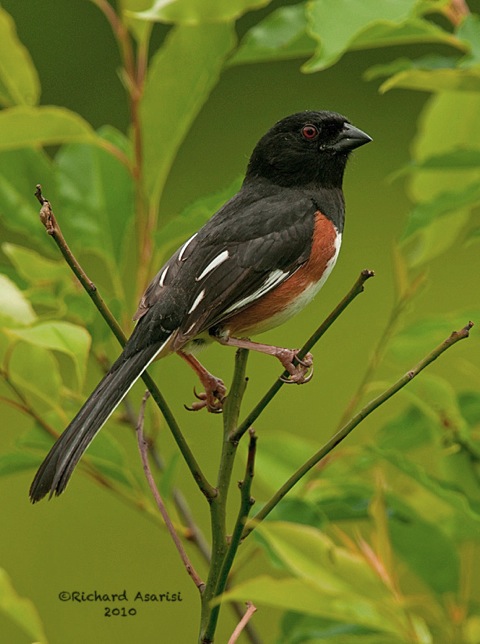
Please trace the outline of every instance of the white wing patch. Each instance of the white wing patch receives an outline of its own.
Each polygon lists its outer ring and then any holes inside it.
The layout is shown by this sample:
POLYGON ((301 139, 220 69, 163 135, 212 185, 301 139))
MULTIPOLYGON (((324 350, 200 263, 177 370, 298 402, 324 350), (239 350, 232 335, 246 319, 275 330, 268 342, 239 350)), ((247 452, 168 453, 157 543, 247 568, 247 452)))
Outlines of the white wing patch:
POLYGON ((248 296, 236 302, 226 309, 225 314, 228 314, 249 304, 254 302, 264 295, 284 280, 290 273, 276 269, 270 273, 262 285, 254 292, 248 296))
POLYGON ((162 287, 164 286, 166 277, 170 266, 171 265, 167 264, 160 277, 159 282, 159 286, 162 287))
POLYGON ((187 314, 189 314, 193 312, 204 298, 205 296, 205 289, 203 289, 197 296, 187 314))
POLYGON ((197 282, 198 281, 202 280, 206 275, 219 266, 228 259, 229 255, 228 250, 224 250, 211 261, 203 270, 199 276, 195 278, 197 282))
POLYGON ((262 333, 278 326, 284 323, 304 308, 315 296, 325 283, 335 264, 339 253, 342 237, 339 233, 334 243, 334 254, 327 263, 326 267, 321 279, 317 282, 312 283, 292 300, 289 305, 284 308, 275 315, 269 318, 262 323, 256 323, 253 331, 250 329, 242 329, 241 333, 249 334, 251 332, 257 334, 262 333))
POLYGON ((186 241, 181 248, 178 257, 178 261, 183 261, 183 257, 187 248, 189 245, 191 243, 198 233, 196 233, 186 241))

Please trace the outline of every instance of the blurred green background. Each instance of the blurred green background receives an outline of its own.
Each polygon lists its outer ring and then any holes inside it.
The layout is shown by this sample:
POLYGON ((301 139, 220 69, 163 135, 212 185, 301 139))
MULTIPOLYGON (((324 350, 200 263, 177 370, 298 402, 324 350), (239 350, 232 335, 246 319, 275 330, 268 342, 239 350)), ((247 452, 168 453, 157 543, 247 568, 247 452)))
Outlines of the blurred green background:
MULTIPOLYGON (((330 109, 346 114, 352 123, 369 133, 375 142, 353 154, 345 179, 347 218, 342 251, 334 273, 316 301, 291 322, 263 337, 269 342, 285 346, 299 347, 350 287, 362 268, 373 268, 377 276, 315 348, 315 377, 307 387, 285 387, 255 426, 261 453, 263 439, 274 439, 276 432, 299 434, 317 447, 330 436, 356 389, 387 320, 395 297, 392 253, 411 207, 405 177, 392 179, 392 175, 409 161, 420 115, 433 94, 397 88, 381 95, 378 81, 365 81, 365 69, 404 55, 411 58, 433 51, 443 53, 442 46, 414 45, 347 52, 336 65, 316 74, 302 74, 299 60, 236 66, 226 70, 193 124, 178 153, 161 202, 160 220, 169 220, 198 198, 224 189, 243 173, 251 149, 260 136, 280 117, 305 109, 330 109)), ((199 611, 197 592, 181 566, 168 534, 154 522, 77 471, 65 496, 32 507, 26 495, 34 470, 0 477, 3 525, 0 538, 0 563, 10 576, 18 594, 32 600, 40 613, 50 643, 82 644, 91 641, 123 643, 168 641, 178 643, 195 641, 199 611), (133 595, 137 592, 181 592, 183 602, 139 606, 136 617, 106 618, 101 604, 61 602, 57 595, 62 591, 123 592, 133 595)), ((42 105, 61 105, 77 112, 96 128, 108 123, 127 133, 128 111, 123 88, 117 74, 120 60, 111 32, 99 10, 90 2, 79 0, 3 1, 1 6, 14 17, 20 39, 29 50, 42 82, 42 105)), ((429 263, 426 286, 408 308, 402 322, 410 326, 428 317, 445 323, 458 313, 478 311, 480 261, 477 244, 465 244, 463 238, 429 263)), ((192 400, 193 375, 182 361, 173 356, 151 369, 208 476, 213 479, 221 443, 221 419, 212 415, 187 413, 182 406, 192 400)), ((460 344, 431 367, 431 372, 444 377, 458 390, 478 389, 480 351, 477 328, 468 341, 460 344)), ((278 374, 278 365, 264 356, 250 355, 245 410, 251 406, 278 374)), ((368 419, 348 440, 348 446, 374 443, 377 431, 404 406, 407 394, 401 394, 368 419)), ((187 496, 202 528, 209 533, 207 508, 181 461, 175 470, 175 480, 187 496)), ((11 408, 3 407, 0 450, 6 453, 29 422, 11 408)), ((421 352, 396 359, 388 354, 376 376, 377 381, 390 383, 423 357, 421 352)), ((234 351, 212 346, 202 359, 209 369, 229 382, 233 367, 234 351)), ((278 637, 279 611, 263 606, 253 619, 267 643, 278 637)), ((132 469, 142 472, 133 434, 115 421, 107 429, 124 445, 132 469)), ((0 612, 0 641, 18 644, 32 640, 0 612)), ((269 569, 266 556, 259 551, 239 574, 244 580, 269 569)), ((226 642, 237 620, 224 606, 217 642, 226 642)), ((244 16, 237 26, 242 33, 267 13, 267 8, 244 16)), ((157 444, 166 456, 176 452, 169 433, 162 428, 157 444)), ((96 274, 93 259, 88 271, 109 301, 109 281, 96 274)), ((253 495, 260 501, 268 498, 259 475, 253 495)), ((90 363, 86 390, 98 380, 98 368, 90 363)), ((206 570, 194 547, 188 550, 202 575, 206 570)), ((28 246, 30 240, 8 233, 8 241, 28 246)), ((153 43, 160 43, 166 27, 156 26, 153 43)), ((50 257, 54 257, 52 240, 46 234, 43 242, 50 257)), ((233 478, 241 479, 243 466, 239 463, 233 478)), ((124 315, 127 320, 135 311, 135 303, 124 315)), ((268 10, 287 4, 273 1, 268 10)), ((50 194, 39 172, 47 199, 50 194)), ((448 224, 442 234, 450 235, 448 224)), ((114 343, 108 351, 114 357, 114 343)))

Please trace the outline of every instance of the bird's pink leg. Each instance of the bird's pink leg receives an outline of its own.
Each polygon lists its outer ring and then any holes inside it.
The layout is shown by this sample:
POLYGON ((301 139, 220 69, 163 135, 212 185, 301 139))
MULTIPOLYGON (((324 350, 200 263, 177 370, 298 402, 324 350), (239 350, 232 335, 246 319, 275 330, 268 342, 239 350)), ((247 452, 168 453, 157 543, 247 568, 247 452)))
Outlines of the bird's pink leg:
POLYGON ((283 381, 290 384, 303 384, 309 382, 313 376, 313 357, 311 353, 307 353, 302 359, 297 358, 298 349, 289 349, 252 341, 247 338, 238 338, 226 336, 213 336, 218 342, 226 346, 232 346, 256 351, 276 357, 281 363, 284 368, 289 374, 289 378, 282 378, 283 381))
POLYGON ((212 413, 221 413, 223 404, 227 390, 222 380, 216 377, 212 374, 191 354, 184 353, 180 350, 176 352, 192 367, 197 374, 205 390, 205 391, 199 394, 194 391, 195 395, 199 401, 192 403, 191 407, 184 406, 191 411, 196 411, 205 408, 212 413))

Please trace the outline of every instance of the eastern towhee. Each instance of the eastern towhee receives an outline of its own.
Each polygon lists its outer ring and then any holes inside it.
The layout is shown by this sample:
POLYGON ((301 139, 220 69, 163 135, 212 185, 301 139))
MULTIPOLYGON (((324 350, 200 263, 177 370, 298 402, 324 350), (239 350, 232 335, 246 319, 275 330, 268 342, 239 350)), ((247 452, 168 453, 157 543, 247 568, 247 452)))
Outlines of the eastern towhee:
POLYGON ((276 356, 289 373, 289 381, 299 384, 307 380, 313 357, 309 354, 302 360, 293 362, 297 351, 253 342, 246 338, 281 324, 305 306, 321 288, 334 266, 339 252, 344 224, 344 202, 342 180, 348 156, 352 150, 372 140, 368 135, 350 124, 345 117, 333 112, 306 111, 289 116, 278 122, 260 140, 251 154, 242 188, 202 228, 183 244, 155 276, 142 298, 135 317, 138 322, 122 353, 52 448, 37 472, 30 490, 31 501, 37 502, 48 493, 58 495, 64 490, 77 463, 95 436, 143 372, 154 360, 175 352, 193 366, 206 390, 191 408, 220 412, 226 390, 223 382, 210 374, 194 356, 195 350, 213 339, 227 346, 247 348, 276 356))

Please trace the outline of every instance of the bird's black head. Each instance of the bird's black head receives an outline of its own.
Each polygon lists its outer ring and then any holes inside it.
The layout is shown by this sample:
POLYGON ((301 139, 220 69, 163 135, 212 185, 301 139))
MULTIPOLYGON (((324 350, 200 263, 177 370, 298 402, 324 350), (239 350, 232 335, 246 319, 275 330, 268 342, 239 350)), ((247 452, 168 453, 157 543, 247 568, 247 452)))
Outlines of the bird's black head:
POLYGON ((306 111, 291 115, 279 121, 260 139, 251 156, 247 171, 247 178, 263 178, 279 185, 288 186, 304 186, 341 187, 347 159, 352 150, 373 140, 368 135, 350 124, 347 118, 334 112, 324 111, 306 111))

